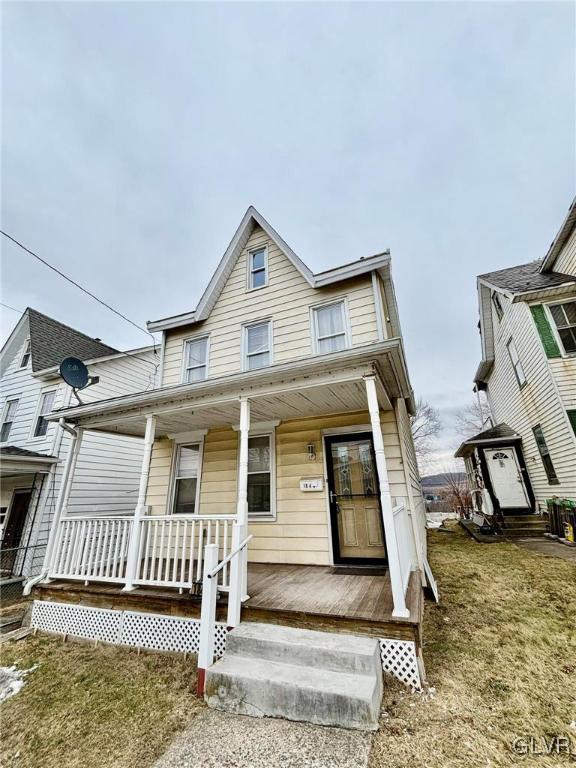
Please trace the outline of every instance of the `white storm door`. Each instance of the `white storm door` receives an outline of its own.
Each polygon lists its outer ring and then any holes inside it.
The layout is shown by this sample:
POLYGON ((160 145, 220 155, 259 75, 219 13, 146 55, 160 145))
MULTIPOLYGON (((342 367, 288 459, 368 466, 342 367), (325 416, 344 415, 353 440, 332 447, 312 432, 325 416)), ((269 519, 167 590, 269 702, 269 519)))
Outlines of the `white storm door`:
POLYGON ((493 449, 485 449, 484 452, 494 493, 498 500, 501 508, 521 508, 530 506, 524 483, 514 447, 500 447, 493 449))

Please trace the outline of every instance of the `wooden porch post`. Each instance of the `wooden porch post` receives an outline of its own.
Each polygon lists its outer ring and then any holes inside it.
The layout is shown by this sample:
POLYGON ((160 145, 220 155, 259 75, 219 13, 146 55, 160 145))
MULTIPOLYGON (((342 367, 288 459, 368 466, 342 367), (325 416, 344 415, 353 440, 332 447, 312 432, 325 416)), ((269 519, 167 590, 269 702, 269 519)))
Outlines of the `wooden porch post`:
POLYGON ((146 418, 146 424, 144 442, 144 449, 138 495, 133 521, 128 550, 126 568, 126 581, 123 591, 131 591, 135 589, 134 582, 137 574, 138 566, 140 531, 140 522, 145 506, 152 450, 155 436, 156 417, 149 414, 146 418))
POLYGON ((74 432, 70 427, 66 426, 67 431, 72 432, 72 438, 65 464, 62 478, 56 504, 45 555, 43 569, 47 574, 48 578, 53 570, 53 561, 56 549, 57 540, 60 533, 60 523, 63 513, 66 509, 69 501, 70 493, 78 457, 81 447, 83 435, 83 428, 77 428, 74 432))
POLYGON ((376 464, 380 490, 380 498, 386 543, 386 547, 393 600, 393 617, 409 617, 410 613, 406 606, 395 526, 394 522, 392 505, 380 418, 380 412, 376 388, 375 374, 364 377, 374 445, 376 464))

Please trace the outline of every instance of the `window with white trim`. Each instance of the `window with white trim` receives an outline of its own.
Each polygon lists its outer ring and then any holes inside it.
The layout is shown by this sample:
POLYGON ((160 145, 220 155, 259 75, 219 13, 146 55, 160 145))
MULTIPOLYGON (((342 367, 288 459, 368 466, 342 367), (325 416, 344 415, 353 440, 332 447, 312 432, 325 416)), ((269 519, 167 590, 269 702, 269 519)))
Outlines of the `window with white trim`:
POLYGON ((188 383, 205 380, 207 378, 208 360, 208 347, 209 339, 206 335, 205 337, 187 340, 185 343, 184 377, 184 381, 188 383))
POLYGON ((249 437, 248 444, 248 482, 247 486, 248 510, 250 519, 262 519, 274 517, 274 507, 273 490, 274 486, 273 475, 274 447, 274 439, 272 434, 249 437))
POLYGON ((200 468, 201 443, 178 445, 177 450, 175 464, 173 514, 195 514, 198 510, 199 482, 200 468))
POLYGON ((249 289, 253 289, 265 287, 268 281, 267 268, 267 249, 263 247, 248 253, 248 270, 249 268, 248 283, 249 289))
POLYGON ((53 391, 45 392, 41 395, 40 405, 35 423, 33 435, 34 438, 45 436, 47 432, 49 424, 45 417, 47 415, 53 410, 54 401, 55 401, 56 392, 54 389, 53 391))
POLYGON ((20 363, 20 368, 24 368, 27 367, 30 357, 31 352, 30 351, 30 340, 27 340, 25 350, 20 363))
POLYGON ((9 438, 10 432, 18 409, 19 399, 14 397, 13 399, 6 401, 2 423, 0 430, 0 443, 6 442, 9 438))
POLYGON ((244 326, 244 359, 243 364, 244 370, 253 370, 269 366, 272 362, 272 326, 270 320, 244 326))
POLYGON ((501 321, 504 313, 501 301, 499 296, 497 292, 492 292, 492 301, 497 315, 498 321, 501 321))
POLYGON ((572 354, 576 353, 576 301, 571 301, 565 303, 550 305, 548 307, 557 330, 565 354, 572 354))
POLYGON ((535 438, 536 443, 549 484, 559 484, 548 446, 545 439, 543 431, 540 425, 536 425, 532 430, 535 438))
POLYGON ((508 351, 510 358, 518 383, 521 387, 525 384, 527 380, 516 348, 513 339, 510 339, 507 344, 508 351))
POLYGON ((314 339, 315 343, 315 351, 320 354, 335 352, 349 347, 346 318, 345 305, 343 301, 342 301, 313 308, 314 339))

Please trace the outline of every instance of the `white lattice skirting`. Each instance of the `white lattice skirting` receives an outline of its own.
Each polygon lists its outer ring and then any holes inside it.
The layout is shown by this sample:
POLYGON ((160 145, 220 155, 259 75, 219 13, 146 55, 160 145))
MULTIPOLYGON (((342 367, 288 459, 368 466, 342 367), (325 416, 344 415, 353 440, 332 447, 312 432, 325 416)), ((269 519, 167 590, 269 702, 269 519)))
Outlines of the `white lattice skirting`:
POLYGON ((411 641, 381 638, 379 641, 383 671, 391 675, 399 680, 414 691, 421 690, 422 686, 419 667, 417 658, 415 642, 411 641))
MULTIPOLYGON (((31 622, 32 628, 63 635, 70 635, 86 639, 153 650, 197 653, 199 648, 200 620, 147 613, 97 608, 58 602, 34 601, 31 622)), ((421 682, 415 643, 409 640, 379 639, 383 671, 391 675, 413 690, 421 690, 421 682)), ((224 654, 226 644, 227 626, 216 622, 215 653, 218 657, 224 654)))
MULTIPOLYGON (((34 601, 31 622, 33 628, 59 634, 70 635, 86 639, 97 640, 113 644, 158 650, 197 653, 199 648, 200 628, 200 620, 147 613, 95 608, 56 602, 34 601)), ((227 628, 223 623, 216 623, 215 644, 215 654, 220 657, 225 651, 227 628)))

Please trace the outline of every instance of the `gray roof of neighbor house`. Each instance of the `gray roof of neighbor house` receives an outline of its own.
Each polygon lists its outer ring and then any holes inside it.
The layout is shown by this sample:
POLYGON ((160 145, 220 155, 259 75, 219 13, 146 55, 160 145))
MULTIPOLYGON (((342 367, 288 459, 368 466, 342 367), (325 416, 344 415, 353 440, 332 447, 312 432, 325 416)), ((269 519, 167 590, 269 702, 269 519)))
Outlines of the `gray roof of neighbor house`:
POLYGON ((505 423, 500 423, 469 438, 463 442, 455 453, 454 456, 462 458, 471 453, 476 445, 488 442, 495 442, 505 440, 516 441, 521 440, 520 435, 512 429, 505 423))
POLYGON ((92 338, 33 309, 27 308, 27 313, 29 322, 32 370, 35 373, 57 365, 65 358, 71 356, 86 360, 118 353, 117 349, 113 348, 97 339, 92 338))
POLYGON ((13 456, 23 458, 46 459, 56 459, 56 457, 32 451, 15 446, 8 445, 6 446, 0 446, 0 457, 6 457, 13 456))
POLYGON ((570 283, 576 283, 576 277, 556 272, 549 272, 543 273, 539 271, 544 260, 540 259, 529 263, 479 275, 478 279, 505 291, 513 293, 522 293, 540 290, 570 283))

